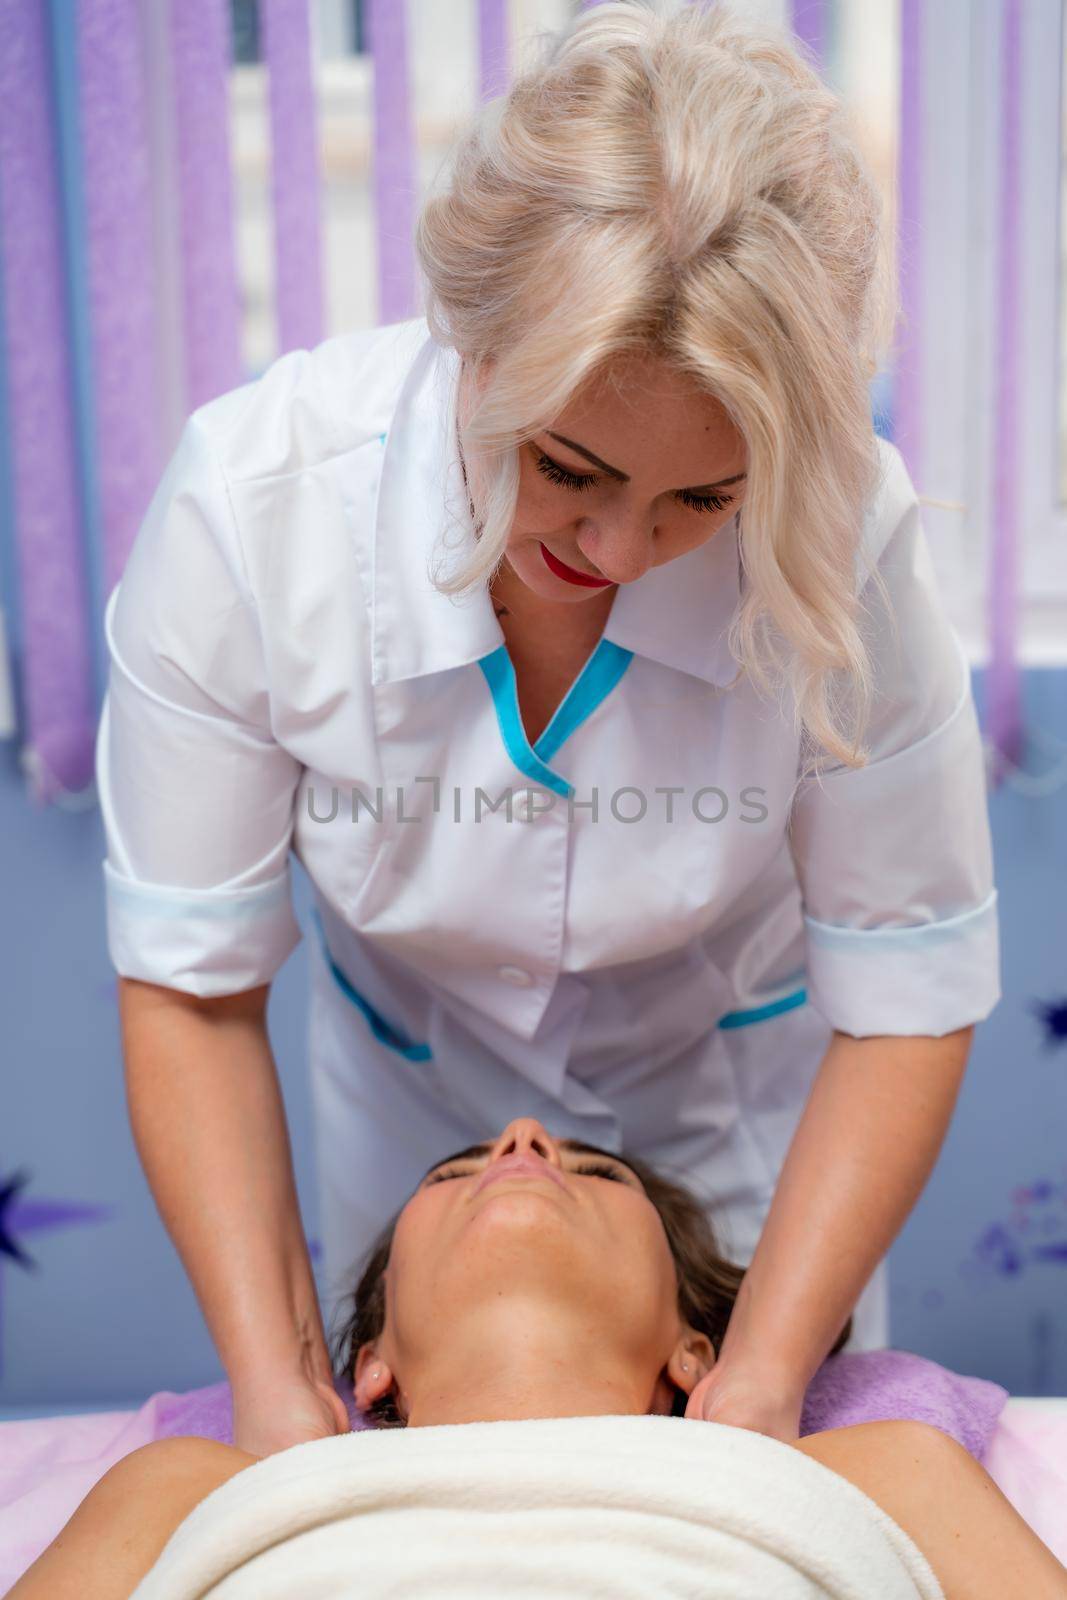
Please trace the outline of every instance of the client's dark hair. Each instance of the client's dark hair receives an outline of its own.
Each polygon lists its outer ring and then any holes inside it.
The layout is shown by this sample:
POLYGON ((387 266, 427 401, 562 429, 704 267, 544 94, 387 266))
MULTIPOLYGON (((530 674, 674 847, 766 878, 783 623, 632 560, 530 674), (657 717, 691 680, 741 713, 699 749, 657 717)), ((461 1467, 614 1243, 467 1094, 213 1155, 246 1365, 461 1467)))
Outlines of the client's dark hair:
MULTIPOLYGON (((713 1226, 697 1196, 683 1184, 670 1181, 645 1162, 622 1151, 616 1155, 634 1170, 659 1214, 674 1261, 680 1320, 706 1335, 718 1355, 745 1270, 720 1255, 713 1226)), ((366 1253, 357 1285, 351 1296, 354 1310, 331 1344, 335 1375, 351 1379, 359 1349, 379 1337, 385 1325, 384 1274, 388 1264, 398 1212, 387 1223, 366 1253)), ((407 1420, 398 1410, 393 1392, 385 1393, 365 1414, 377 1428, 407 1426, 407 1420)), ((851 1315, 828 1354, 836 1354, 852 1335, 851 1315)), ((672 1415, 683 1415, 687 1398, 685 1392, 677 1389, 672 1415)))

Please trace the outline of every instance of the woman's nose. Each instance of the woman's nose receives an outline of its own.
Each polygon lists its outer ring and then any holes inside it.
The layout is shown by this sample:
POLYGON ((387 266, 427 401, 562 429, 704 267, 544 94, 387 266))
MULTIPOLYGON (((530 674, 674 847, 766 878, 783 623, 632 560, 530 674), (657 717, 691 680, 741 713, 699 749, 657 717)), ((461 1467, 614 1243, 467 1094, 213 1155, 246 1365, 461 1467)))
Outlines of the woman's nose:
POLYGON ((656 527, 640 527, 624 522, 614 522, 610 524, 598 524, 578 533, 578 547, 585 559, 605 577, 616 583, 632 582, 642 576, 654 563, 656 527))
POLYGON ((502 1132, 492 1151, 491 1160, 495 1161, 511 1155, 533 1154, 553 1164, 559 1164, 559 1154, 556 1142, 541 1122, 537 1118, 527 1117, 512 1120, 502 1132))

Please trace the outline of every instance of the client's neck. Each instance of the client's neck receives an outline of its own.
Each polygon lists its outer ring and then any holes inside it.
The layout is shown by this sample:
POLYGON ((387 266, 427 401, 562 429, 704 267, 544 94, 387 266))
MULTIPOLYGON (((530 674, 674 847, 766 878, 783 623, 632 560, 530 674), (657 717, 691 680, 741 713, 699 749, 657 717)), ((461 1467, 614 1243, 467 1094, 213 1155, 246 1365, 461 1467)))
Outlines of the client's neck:
POLYGON ((410 1385, 400 1380, 401 1402, 410 1427, 554 1417, 643 1414, 655 1411, 670 1415, 673 1392, 661 1374, 637 1371, 633 1362, 602 1346, 583 1347, 526 1331, 521 1339, 474 1348, 451 1343, 411 1375, 410 1385))

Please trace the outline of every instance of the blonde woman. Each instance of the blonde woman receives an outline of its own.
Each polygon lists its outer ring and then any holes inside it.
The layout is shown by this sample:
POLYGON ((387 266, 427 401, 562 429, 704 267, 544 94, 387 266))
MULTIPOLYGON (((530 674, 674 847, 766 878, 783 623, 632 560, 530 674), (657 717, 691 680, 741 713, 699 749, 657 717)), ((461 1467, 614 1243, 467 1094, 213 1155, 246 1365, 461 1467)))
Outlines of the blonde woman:
POLYGON ((825 1430, 789 1444, 743 1428, 688 1423, 682 1414, 716 1362, 745 1273, 723 1258, 700 1198, 632 1155, 578 1148, 531 1118, 501 1129, 486 1152, 435 1162, 368 1250, 353 1291, 354 1311, 336 1338, 337 1365, 375 1429, 311 1442, 260 1461, 238 1448, 188 1436, 154 1443, 127 1455, 95 1486, 58 1539, 16 1584, 10 1600, 177 1600, 225 1594, 231 1600, 286 1596, 474 1595, 645 1596, 853 1600, 1067 1600, 1067 1572, 962 1445, 930 1425, 896 1420, 825 1430))
POLYGON ((729 1257, 748 1268, 717 1360, 690 1396, 691 1414, 795 1441, 804 1389, 851 1314, 854 1350, 886 1345, 885 1256, 938 1158, 960 1086, 973 1028, 998 1000, 997 929, 981 751, 966 666, 936 594, 915 493, 899 454, 873 432, 867 386, 889 323, 878 197, 837 102, 788 39, 721 6, 677 8, 618 0, 583 13, 467 129, 417 224, 427 315, 297 351, 191 416, 107 609, 112 674, 98 743, 111 958, 119 974, 128 1096, 136 1144, 235 1391, 237 1446, 258 1456, 345 1429, 299 1212, 266 1017, 271 982, 301 936, 288 893, 292 852, 313 889, 310 1053, 327 1298, 442 1148, 478 1147, 517 1117, 535 1116, 570 1137, 652 1161, 700 1193, 729 1257))

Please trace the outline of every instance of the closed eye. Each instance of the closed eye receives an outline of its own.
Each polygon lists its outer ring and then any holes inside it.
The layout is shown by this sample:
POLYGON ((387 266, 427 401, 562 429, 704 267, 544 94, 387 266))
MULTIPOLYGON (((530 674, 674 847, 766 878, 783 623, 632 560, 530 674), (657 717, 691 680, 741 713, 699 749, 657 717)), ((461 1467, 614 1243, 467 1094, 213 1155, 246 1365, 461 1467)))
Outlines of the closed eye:
POLYGON ((598 1175, 619 1182, 627 1181, 622 1176, 618 1169, 603 1163, 592 1163, 580 1165, 574 1169, 578 1174, 598 1175))
MULTIPOLYGON (((571 472, 539 450, 536 465, 538 471, 552 482, 579 492, 593 487, 601 481, 598 473, 579 474, 571 472)), ((704 496, 693 495, 688 489, 675 492, 684 505, 699 511, 721 511, 733 501, 733 495, 714 493, 704 496)))
MULTIPOLYGON (((580 1164, 571 1170, 578 1175, 591 1175, 603 1177, 616 1182, 630 1183, 619 1169, 606 1163, 588 1162, 580 1164)), ((424 1182, 424 1187, 453 1178, 475 1175, 458 1167, 448 1167, 430 1174, 424 1182)))

